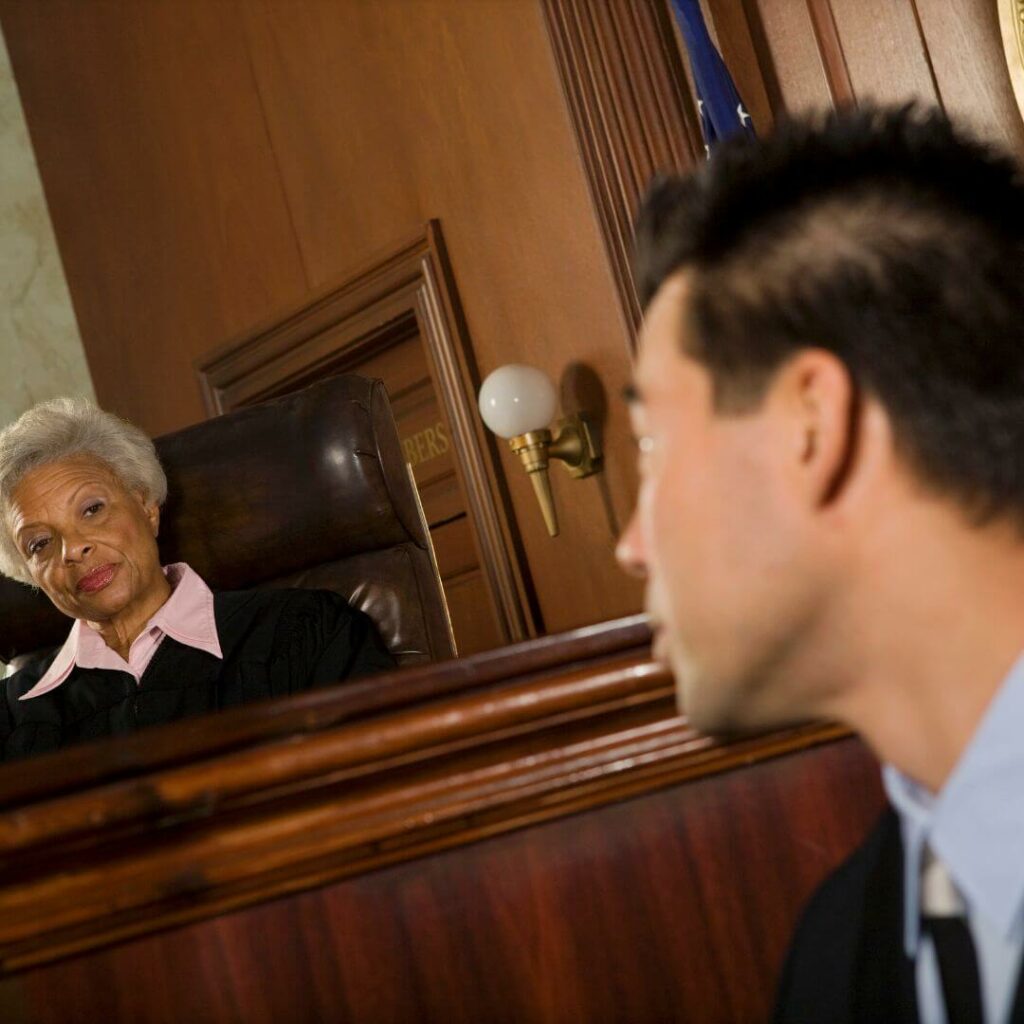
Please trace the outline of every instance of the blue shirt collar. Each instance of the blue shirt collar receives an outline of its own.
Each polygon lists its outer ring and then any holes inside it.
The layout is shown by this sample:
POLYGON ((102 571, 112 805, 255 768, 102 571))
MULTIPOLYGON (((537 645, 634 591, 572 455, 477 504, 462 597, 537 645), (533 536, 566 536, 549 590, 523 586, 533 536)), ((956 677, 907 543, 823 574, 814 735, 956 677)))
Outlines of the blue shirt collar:
POLYGON ((905 865, 905 944, 908 955, 915 957, 919 940, 920 864, 925 842, 944 863, 971 913, 980 912, 1007 941, 1020 936, 1024 917, 1024 773, 1024 655, 1014 665, 985 712, 978 727, 942 790, 935 796, 890 765, 883 767, 883 781, 888 795, 901 820, 905 865))

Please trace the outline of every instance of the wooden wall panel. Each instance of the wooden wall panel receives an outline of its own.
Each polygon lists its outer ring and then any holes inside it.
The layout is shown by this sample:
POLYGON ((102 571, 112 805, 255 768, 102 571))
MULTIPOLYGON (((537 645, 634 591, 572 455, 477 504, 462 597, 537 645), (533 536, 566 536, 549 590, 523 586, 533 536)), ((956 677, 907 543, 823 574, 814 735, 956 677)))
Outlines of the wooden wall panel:
POLYGON ((1018 155, 1024 156, 1024 125, 1012 91, 1001 43, 996 5, 992 0, 963 0, 952 5, 945 0, 915 0, 924 36, 931 54, 934 71, 946 110, 953 116, 961 117, 981 132, 1007 146, 1018 155))
POLYGON ((603 506, 602 483, 621 523, 633 494, 632 450, 623 407, 616 399, 630 372, 625 338, 538 9, 534 2, 284 4, 265 1, 246 5, 246 24, 255 70, 306 264, 314 284, 338 275, 356 252, 371 252, 388 245, 401 225, 435 216, 441 220, 481 377, 507 361, 540 365, 557 382, 570 362, 584 362, 598 374, 610 396, 605 479, 573 481, 557 466, 551 474, 563 532, 559 539, 547 537, 528 477, 503 443, 499 448, 547 630, 557 630, 629 611, 639 605, 636 585, 623 586, 612 556, 614 539, 603 506), (581 600, 561 601, 569 580, 581 600))
POLYGON ((809 5, 802 0, 788 3, 779 3, 775 0, 756 0, 756 9, 753 17, 761 23, 767 60, 774 69, 783 106, 791 112, 828 107, 832 97, 809 5))
POLYGON ((614 526, 625 519, 636 488, 626 413, 617 397, 629 374, 627 334, 581 169, 539 4, 534 0, 381 0, 374 2, 151 0, 147 3, 59 0, 43 5, 0 0, 0 9, 100 401, 156 434, 202 417, 191 361, 350 271, 436 217, 441 221, 481 376, 507 361, 533 362, 559 380, 572 363, 584 363, 600 377, 607 399, 605 474, 576 482, 556 467, 552 475, 563 536, 548 538, 528 477, 503 445, 501 459, 546 629, 557 630, 637 610, 640 587, 623 579, 613 560, 614 526))
POLYGON ((203 418, 191 364, 194 355, 306 291, 307 283, 251 70, 235 2, 204 4, 189 17, 177 3, 56 2, 44 4, 4 2, 0 13, 99 402, 159 435, 203 418))
POLYGON ((853 739, 634 797, 347 879, 341 882, 21 973, 0 983, 0 1007, 16 1007, 23 1024, 84 1024, 95 1021, 244 1021, 250 1024, 334 1022, 425 1022, 587 1024, 747 1024, 768 1019, 780 965, 798 911, 818 883, 864 835, 882 805, 877 765, 853 739))
MULTIPOLYGON (((606 472, 595 480, 573 481, 556 469, 552 476, 564 534, 548 539, 526 475, 503 447, 502 464, 546 628, 555 630, 628 612, 639 606, 639 587, 621 579, 612 557, 615 530, 627 514, 636 486, 625 415, 615 398, 629 371, 628 239, 621 222, 600 223, 592 198, 625 168, 646 166, 663 153, 682 163, 694 147, 671 22, 662 1, 616 0, 444 0, 317 3, 276 0, 28 3, 0 0, 3 21, 99 399, 156 433, 182 426, 202 415, 190 362, 353 268, 434 217, 441 219, 481 376, 506 361, 534 362, 559 379, 575 361, 595 370, 608 397, 606 472), (585 72, 593 98, 622 96, 639 68, 637 102, 612 104, 611 116, 658 113, 655 130, 568 115, 574 87, 585 72), (583 27, 571 77, 544 16, 557 8, 583 27), (672 125, 677 133, 649 153, 651 139, 672 125), (614 39, 590 29, 614 21, 614 39)), ((736 77, 765 122, 779 109, 870 97, 935 100, 1024 153, 1024 133, 1003 64, 994 6, 986 0, 707 0, 714 28, 736 77)))
POLYGON ((871 99, 888 102, 916 99, 937 104, 985 136, 1024 156, 1024 122, 1016 105, 1005 64, 995 4, 989 0, 964 0, 953 5, 943 0, 745 0, 726 18, 718 12, 724 4, 708 2, 723 49, 735 51, 737 77, 748 76, 755 64, 765 76, 767 88, 776 81, 782 106, 792 111, 871 99), (755 55, 743 54, 743 43, 748 37, 754 41, 755 55), (740 6, 748 14, 745 26, 736 14, 740 6), (738 35, 739 45, 730 41, 738 35))
POLYGON ((857 101, 872 99, 881 102, 896 102, 912 98, 934 103, 939 99, 931 69, 930 56, 925 47, 911 0, 831 0, 831 6, 843 52, 857 101))

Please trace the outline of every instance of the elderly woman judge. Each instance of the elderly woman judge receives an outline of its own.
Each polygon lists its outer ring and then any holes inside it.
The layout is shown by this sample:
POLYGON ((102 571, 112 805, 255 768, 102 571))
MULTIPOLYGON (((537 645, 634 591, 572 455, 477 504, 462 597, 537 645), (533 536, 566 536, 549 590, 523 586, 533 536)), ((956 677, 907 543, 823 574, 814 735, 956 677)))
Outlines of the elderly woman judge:
POLYGON ((370 620, 331 591, 289 589, 214 593, 184 562, 161 567, 156 540, 167 482, 150 439, 139 429, 81 399, 58 399, 37 405, 0 433, 0 572, 43 590, 56 607, 75 621, 62 648, 40 657, 7 678, 0 710, 0 744, 5 759, 50 751, 75 742, 117 734, 265 697, 282 695, 387 668, 394 664, 370 620))

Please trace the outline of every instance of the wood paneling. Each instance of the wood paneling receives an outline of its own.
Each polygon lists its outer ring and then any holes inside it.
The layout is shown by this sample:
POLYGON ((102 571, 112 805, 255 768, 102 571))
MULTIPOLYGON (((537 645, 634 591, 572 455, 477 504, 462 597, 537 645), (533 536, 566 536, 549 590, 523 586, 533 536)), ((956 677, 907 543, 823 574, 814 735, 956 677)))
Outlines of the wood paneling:
POLYGON ((878 809, 877 770, 851 740, 666 790, 349 879, 335 885, 28 972, 0 983, 0 992, 19 1004, 25 1024, 84 1024, 99 1020, 229 1022, 256 1024, 340 1022, 511 1022, 617 1024, 746 1024, 767 1019, 781 957, 798 908, 819 880, 859 838, 878 809), (753 848, 772 857, 750 857, 753 848))
MULTIPOLYGON (((989 0, 964 0, 953 12, 944 0, 701 0, 709 28, 761 133, 769 130, 778 114, 869 100, 892 103, 914 99, 940 106, 1024 157, 1024 131, 1004 63, 996 12, 989 0)), ((623 3, 588 3, 584 0, 543 0, 560 73, 607 250, 616 273, 620 303, 631 325, 639 316, 629 270, 630 242, 621 211, 637 199, 636 182, 643 174, 674 163, 677 170, 687 170, 701 150, 693 125, 692 81, 680 64, 681 36, 668 12, 667 0, 631 6, 633 17, 622 16, 623 3), (663 154, 637 124, 652 132, 665 123, 666 110, 677 134, 663 154), (622 85, 629 80, 637 82, 635 92, 622 85)))
POLYGON ((936 104, 977 131, 1024 158, 1024 124, 1014 99, 1002 51, 996 7, 990 0, 964 0, 953 5, 942 0, 745 0, 756 42, 762 40, 756 62, 778 81, 781 99, 789 111, 871 99, 888 103, 916 99, 936 104))
MULTIPOLYGON (((103 403, 159 433, 198 419, 202 413, 187 371, 191 360, 337 279, 432 217, 442 219, 480 376, 506 361, 534 362, 559 380, 571 362, 585 363, 614 397, 629 376, 630 329, 638 318, 628 275, 630 214, 647 175, 662 166, 686 166, 698 144, 671 17, 662 0, 445 0, 358 2, 152 0, 146 4, 0 1, 3 23, 98 394, 103 403)), ((724 53, 760 122, 786 107, 870 98, 934 100, 1024 154, 1024 134, 1003 62, 994 5, 985 0, 740 0, 706 4, 724 53)), ((631 504, 636 480, 624 411, 613 399, 608 404, 604 477, 580 482, 553 473, 563 535, 547 537, 529 480, 502 445, 499 457, 546 628, 555 630, 632 611, 640 604, 638 584, 622 580, 613 561, 614 531, 631 504)))
POLYGON ((676 715, 672 682, 650 659, 645 622, 628 620, 467 659, 149 731, 146 737, 59 752, 26 773, 11 765, 0 773, 0 961, 10 977, 0 988, 0 1005, 23 1020, 372 1021, 747 1021, 765 1019, 788 934, 809 891, 863 834, 882 803, 877 767, 859 744, 833 727, 814 726, 720 744, 696 734, 676 715))
POLYGON ((657 174, 690 169, 703 150, 698 121, 674 38, 670 13, 661 5, 618 0, 597 4, 579 0, 541 0, 564 92, 585 167, 597 218, 604 234, 621 306, 631 335, 637 330, 642 316, 630 269, 632 226, 638 203, 651 179, 657 174))
POLYGON ((982 133, 1001 142, 1024 158, 1024 124, 1014 98, 1001 45, 996 3, 989 0, 967 0, 954 4, 941 0, 915 0, 927 46, 933 55, 932 66, 947 111, 952 115, 962 118, 982 133))
POLYGON ((460 575, 458 604, 450 610, 458 651, 469 654, 540 633, 529 576, 519 556, 520 538, 506 515, 505 493, 495 467, 494 444, 478 419, 475 395, 479 381, 438 222, 434 221, 409 240, 365 265, 359 272, 311 297, 301 309, 288 311, 253 332, 216 349, 196 364, 208 412, 212 415, 297 390, 332 374, 352 372, 384 381, 403 445, 416 480, 430 529, 467 520, 464 536, 474 556, 471 566, 448 563, 450 544, 438 551, 438 563, 447 594, 455 574, 460 575))
MULTIPOLYGON (((1 0, 0 12, 100 400, 155 433, 183 426, 202 415, 189 363, 353 270, 433 218, 441 220, 480 376, 506 362, 534 362, 558 381, 571 362, 585 363, 598 375, 608 396, 617 396, 629 376, 628 340, 598 227, 595 222, 541 12, 537 0, 380 0, 376 2, 149 0, 144 4, 59 0, 42 5, 1 0)), ((554 631, 635 611, 640 605, 639 585, 623 579, 614 561, 611 522, 624 522, 636 486, 625 408, 608 401, 604 479, 576 482, 557 471, 552 480, 563 528, 561 538, 548 538, 528 477, 502 445, 501 466, 546 628, 554 631)))
POLYGON ((201 17, 183 16, 182 5, 163 3, 129 4, 104 0, 84 5, 73 1, 41 4, 4 3, 3 25, 99 402, 158 435, 203 418, 198 390, 190 379, 193 356, 305 292, 307 281, 243 37, 238 33, 238 8, 232 1, 202 5, 201 17))
MULTIPOLYGON (((329 279, 345 267, 343 248, 373 252, 390 243, 397 224, 440 218, 481 377, 506 361, 537 364, 558 381, 569 361, 584 361, 598 373, 609 395, 617 395, 629 373, 624 332, 554 70, 540 11, 535 1, 480 0, 476 2, 295 4, 248 3, 245 23, 260 89, 305 260, 314 282, 329 279)), ((599 485, 551 474, 563 526, 561 538, 547 537, 529 479, 503 443, 500 456, 546 629, 557 630, 634 610, 640 605, 637 585, 622 586, 599 485), (562 600, 569 581, 582 600, 562 600)), ((605 482, 621 523, 633 496, 634 474, 624 408, 611 401, 608 413, 605 482)))
POLYGON ((930 57, 921 35, 911 0, 830 0, 839 40, 855 98, 859 101, 897 102, 916 98, 931 103, 941 102, 931 72, 930 57))

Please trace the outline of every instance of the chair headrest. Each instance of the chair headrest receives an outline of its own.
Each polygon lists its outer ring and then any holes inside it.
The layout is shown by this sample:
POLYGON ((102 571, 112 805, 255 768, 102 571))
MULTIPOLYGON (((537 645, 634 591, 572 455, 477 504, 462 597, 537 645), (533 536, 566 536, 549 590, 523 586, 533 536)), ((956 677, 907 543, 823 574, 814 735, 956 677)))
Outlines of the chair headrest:
POLYGON ((383 383, 345 374, 268 403, 240 410, 157 439, 157 449, 168 476, 169 492, 161 527, 160 546, 164 562, 186 561, 215 589, 244 588, 318 564, 412 540, 423 546, 419 521, 383 383))

